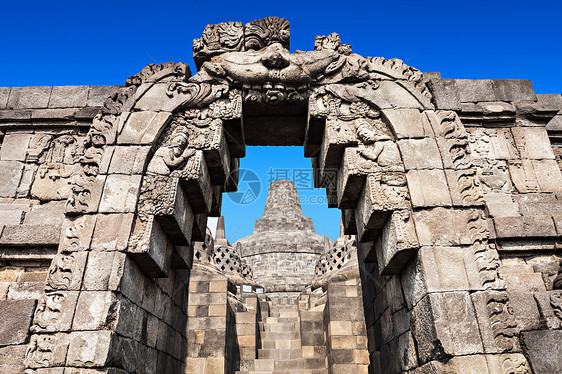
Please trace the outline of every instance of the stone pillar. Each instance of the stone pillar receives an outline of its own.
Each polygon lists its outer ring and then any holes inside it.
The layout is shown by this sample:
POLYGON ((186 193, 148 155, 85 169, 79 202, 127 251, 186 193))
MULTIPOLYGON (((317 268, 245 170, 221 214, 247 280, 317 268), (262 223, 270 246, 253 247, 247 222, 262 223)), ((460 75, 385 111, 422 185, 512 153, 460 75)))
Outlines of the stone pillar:
POLYGON ((196 267, 192 272, 191 277, 188 306, 186 373, 203 373, 207 374, 226 373, 231 373, 233 369, 233 351, 232 347, 236 345, 236 326, 234 314, 228 302, 228 279, 223 275, 215 271, 211 271, 196 267))
POLYGON ((328 283, 327 292, 327 300, 324 312, 324 324, 326 333, 327 361, 330 374, 335 374, 343 372, 356 373, 368 373, 369 353, 367 346, 367 336, 361 294, 361 284, 359 279, 350 279, 343 281, 333 281, 328 283))

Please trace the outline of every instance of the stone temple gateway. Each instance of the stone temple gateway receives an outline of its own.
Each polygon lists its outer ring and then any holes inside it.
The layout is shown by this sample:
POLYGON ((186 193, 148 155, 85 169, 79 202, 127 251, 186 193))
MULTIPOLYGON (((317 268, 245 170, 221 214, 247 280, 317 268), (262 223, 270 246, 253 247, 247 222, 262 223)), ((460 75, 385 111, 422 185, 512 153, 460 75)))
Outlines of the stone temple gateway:
MULTIPOLYGON (((423 73, 399 60, 359 56, 335 34, 316 37, 313 51, 289 53, 289 21, 272 17, 247 23, 230 22, 207 26, 193 48, 198 72, 193 76, 184 62, 149 65, 120 86, 0 87, 0 372, 49 374, 132 373, 562 373, 562 203, 562 95, 536 95, 529 80, 443 80, 438 73, 423 73), (205 229, 208 216, 220 216, 222 194, 237 190, 237 170, 247 145, 304 145, 304 156, 311 158, 316 187, 325 188, 330 206, 342 211, 342 236, 334 243, 319 236, 297 205, 271 198, 252 235, 230 244, 220 224, 215 239, 205 229)), ((269 197, 277 195, 297 195, 289 181, 273 182, 269 197)))

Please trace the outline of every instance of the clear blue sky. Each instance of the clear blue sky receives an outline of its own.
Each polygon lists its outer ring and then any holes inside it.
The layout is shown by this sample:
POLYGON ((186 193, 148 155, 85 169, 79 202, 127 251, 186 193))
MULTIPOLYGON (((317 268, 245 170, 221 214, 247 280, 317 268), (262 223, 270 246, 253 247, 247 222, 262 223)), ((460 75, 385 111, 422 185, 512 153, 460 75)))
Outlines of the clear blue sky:
MULTIPOLYGON (((537 93, 562 93, 562 30, 561 25, 562 4, 561 0, 545 1, 327 1, 317 2, 295 1, 260 2, 238 1, 13 1, 0 0, 0 86, 63 85, 108 85, 123 84, 126 78, 141 70, 146 64, 173 61, 188 62, 194 71, 191 52, 191 40, 200 36, 206 24, 232 20, 246 22, 268 16, 286 17, 291 23, 291 50, 313 50, 314 35, 324 35, 336 31, 341 35, 343 42, 351 44, 354 52, 367 56, 397 57, 424 72, 439 71, 444 78, 507 78, 530 79, 537 93)), ((251 232, 254 220, 262 215, 269 169, 310 168, 310 161, 303 157, 302 147, 261 148, 249 147, 246 158, 242 160, 242 167, 256 170, 264 184, 261 198, 242 208, 224 197, 223 211, 226 217, 227 235, 233 241, 251 232)), ((322 204, 304 204, 305 214, 313 218, 318 232, 335 238, 338 234, 339 212, 322 204)), ((323 191, 298 191, 313 196, 323 196, 323 191)))

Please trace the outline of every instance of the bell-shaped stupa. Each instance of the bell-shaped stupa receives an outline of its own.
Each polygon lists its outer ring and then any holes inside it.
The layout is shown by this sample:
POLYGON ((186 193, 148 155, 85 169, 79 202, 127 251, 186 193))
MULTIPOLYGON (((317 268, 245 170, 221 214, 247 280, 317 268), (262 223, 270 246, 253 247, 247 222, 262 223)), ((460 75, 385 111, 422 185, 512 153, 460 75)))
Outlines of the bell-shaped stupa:
POLYGON ((310 283, 314 276, 315 264, 323 252, 332 245, 332 241, 326 237, 315 233, 312 219, 304 216, 300 203, 298 194, 294 183, 288 180, 276 180, 270 185, 263 217, 256 220, 253 233, 241 239, 234 244, 245 261, 252 268, 254 281, 263 286, 268 293, 275 292, 300 292, 310 283))

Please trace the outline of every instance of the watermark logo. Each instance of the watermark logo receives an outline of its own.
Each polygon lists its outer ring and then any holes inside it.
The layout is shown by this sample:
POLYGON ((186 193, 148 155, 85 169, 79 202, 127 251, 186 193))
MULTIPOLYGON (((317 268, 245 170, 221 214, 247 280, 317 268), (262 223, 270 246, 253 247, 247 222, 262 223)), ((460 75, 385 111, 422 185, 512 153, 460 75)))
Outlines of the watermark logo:
POLYGON ((249 169, 240 168, 238 172, 239 172, 239 177, 238 188, 237 192, 229 193, 225 195, 234 203, 240 205, 247 205, 252 203, 259 198, 262 188, 261 181, 258 175, 253 171, 249 169))

